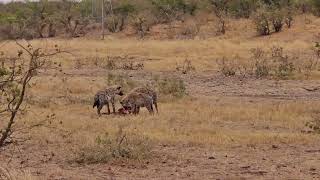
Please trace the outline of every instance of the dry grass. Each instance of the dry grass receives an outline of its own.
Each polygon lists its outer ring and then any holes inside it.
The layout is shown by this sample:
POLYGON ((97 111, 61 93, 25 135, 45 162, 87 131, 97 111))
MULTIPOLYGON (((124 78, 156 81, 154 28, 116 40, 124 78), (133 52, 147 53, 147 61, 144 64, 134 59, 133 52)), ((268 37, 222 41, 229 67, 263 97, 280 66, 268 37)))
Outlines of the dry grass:
POLYGON ((14 170, 8 169, 1 167, 0 168, 0 179, 3 180, 38 180, 38 178, 32 175, 30 172, 21 170, 14 170))
MULTIPOLYGON (((57 57, 62 63, 64 67, 74 67, 75 59, 86 57, 126 56, 139 58, 143 59, 148 58, 152 60, 144 63, 146 70, 155 71, 164 70, 162 71, 174 70, 176 63, 182 63, 187 57, 198 71, 210 70, 217 69, 216 59, 223 57, 233 57, 238 54, 242 60, 250 58, 250 49, 259 47, 265 50, 269 49, 275 45, 283 47, 286 51, 293 52, 304 52, 313 46, 313 42, 317 40, 315 36, 317 35, 316 27, 320 24, 320 20, 312 16, 303 16, 295 18, 297 19, 292 29, 288 29, 283 32, 266 37, 256 37, 253 32, 249 37, 245 31, 239 34, 240 30, 239 27, 251 28, 251 23, 247 21, 235 21, 230 25, 230 29, 226 36, 222 37, 212 37, 205 40, 185 40, 181 41, 173 40, 148 40, 138 41, 134 39, 121 39, 109 37, 104 41, 88 39, 75 39, 65 40, 59 39, 51 40, 36 40, 32 41, 35 47, 52 47, 57 43, 61 49, 68 50, 75 55, 64 54, 57 57), (311 24, 304 23, 305 19, 311 19, 311 24)), ((1 47, 1 51, 12 54, 15 47, 14 43, 7 43, 5 46, 1 47)), ((87 67, 89 62, 85 62, 87 67)))
MULTIPOLYGON (((191 61, 197 75, 211 71, 218 71, 217 59, 224 57, 231 58, 238 54, 240 63, 246 63, 250 56, 250 49, 259 47, 265 50, 269 49, 275 45, 282 46, 289 53, 296 53, 310 51, 316 31, 314 27, 319 27, 320 20, 310 16, 301 18, 292 29, 267 37, 256 37, 246 32, 239 33, 239 27, 249 26, 248 22, 240 21, 238 27, 236 22, 232 22, 232 26, 225 36, 211 38, 203 40, 168 41, 148 40, 140 41, 129 39, 115 39, 111 37, 104 41, 84 39, 61 40, 57 39, 31 41, 36 46, 49 47, 57 44, 63 49, 71 51, 74 55, 66 54, 58 56, 53 60, 62 63, 63 73, 44 72, 31 82, 30 94, 28 98, 28 111, 23 114, 19 114, 19 120, 15 127, 19 128, 47 119, 49 124, 33 129, 23 136, 33 137, 26 144, 26 152, 54 152, 60 164, 74 162, 74 154, 82 150, 91 151, 91 157, 85 161, 100 162, 108 161, 110 156, 109 151, 99 151, 105 148, 96 144, 96 138, 108 133, 114 148, 117 144, 117 133, 120 126, 129 135, 134 135, 128 146, 136 155, 126 157, 135 162, 153 157, 143 154, 147 151, 158 153, 157 147, 164 145, 211 148, 216 147, 224 149, 230 149, 235 146, 255 146, 275 144, 292 144, 299 145, 312 144, 319 141, 319 135, 302 133, 306 123, 312 121, 320 104, 316 101, 299 100, 293 101, 280 101, 265 99, 250 99, 235 97, 218 97, 213 91, 210 95, 194 94, 180 98, 173 97, 166 99, 164 93, 160 94, 159 113, 151 117, 144 109, 139 116, 118 116, 114 115, 98 117, 92 107, 92 100, 94 93, 108 85, 123 83, 126 92, 138 84, 149 84, 148 80, 153 78, 147 76, 148 72, 175 71, 176 64, 182 64, 186 58, 191 61), (90 62, 87 57, 106 57, 108 56, 127 56, 143 62, 145 67, 140 76, 134 77, 137 82, 130 82, 130 71, 110 71, 97 66, 95 62, 90 62), (305 24, 303 18, 309 18, 313 21, 309 24, 305 24), (146 146, 140 146, 143 139, 147 139, 146 146), (79 58, 82 68, 76 68, 79 58), (117 80, 119 74, 126 78, 117 80), (102 152, 103 157, 95 159, 102 152), (99 150, 97 155, 94 150, 99 150)), ((9 55, 15 53, 14 43, 10 42, 0 49, 9 55)), ((313 79, 319 79, 319 73, 315 72, 313 79)), ((193 82, 195 87, 203 82, 193 82)), ((163 93, 169 86, 163 86, 163 93)), ((117 161, 119 156, 114 156, 113 160, 117 161)))
MULTIPOLYGON (((160 103, 160 115, 151 116, 145 111, 139 116, 133 116, 119 117, 111 115, 98 118, 90 106, 77 104, 73 105, 68 105, 68 109, 61 107, 49 107, 50 110, 37 107, 38 111, 44 116, 51 113, 55 113, 55 119, 53 123, 63 130, 72 134, 70 141, 70 147, 78 147, 89 142, 94 142, 96 137, 108 133, 112 135, 117 133, 119 127, 123 127, 126 132, 146 137, 155 143, 184 144, 195 144, 203 146, 217 145, 226 147, 234 145, 281 143, 298 143, 296 144, 310 143, 319 138, 315 135, 304 134, 300 132, 304 127, 306 122, 310 121, 318 103, 302 102, 254 103, 250 103, 239 100, 223 99, 224 102, 218 102, 216 98, 204 99, 185 98, 174 103, 160 103), (58 125, 61 120, 62 125, 58 125)), ((61 134, 56 134, 45 128, 38 129, 33 136, 38 140, 45 144, 47 140, 57 143, 63 143, 60 138, 61 134)), ((31 113, 26 119, 27 122, 32 122, 31 113)))

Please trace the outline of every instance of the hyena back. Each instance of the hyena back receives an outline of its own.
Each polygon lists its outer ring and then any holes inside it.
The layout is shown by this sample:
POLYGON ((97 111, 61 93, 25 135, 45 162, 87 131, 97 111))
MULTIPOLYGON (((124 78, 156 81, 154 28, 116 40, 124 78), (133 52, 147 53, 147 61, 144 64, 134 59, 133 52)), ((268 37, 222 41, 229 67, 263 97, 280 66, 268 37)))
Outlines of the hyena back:
POLYGON ((154 112, 152 104, 153 104, 153 100, 152 97, 147 94, 143 93, 131 92, 124 97, 122 99, 120 102, 122 106, 126 109, 129 109, 131 113, 136 114, 138 114, 140 109, 140 107, 146 107, 149 112, 150 113, 152 114, 154 112))
POLYGON ((94 102, 93 107, 94 109, 97 105, 97 111, 98 115, 101 115, 100 111, 104 105, 107 105, 108 110, 108 114, 110 114, 110 111, 109 102, 111 103, 113 108, 113 112, 115 113, 115 96, 117 95, 121 96, 125 95, 123 94, 121 86, 112 86, 110 87, 109 87, 104 90, 102 90, 98 91, 94 97, 94 102))
POLYGON ((157 94, 153 89, 146 87, 136 87, 138 88, 134 88, 131 92, 143 93, 148 95, 152 98, 153 102, 154 105, 157 112, 158 113, 157 99, 158 100, 157 94))

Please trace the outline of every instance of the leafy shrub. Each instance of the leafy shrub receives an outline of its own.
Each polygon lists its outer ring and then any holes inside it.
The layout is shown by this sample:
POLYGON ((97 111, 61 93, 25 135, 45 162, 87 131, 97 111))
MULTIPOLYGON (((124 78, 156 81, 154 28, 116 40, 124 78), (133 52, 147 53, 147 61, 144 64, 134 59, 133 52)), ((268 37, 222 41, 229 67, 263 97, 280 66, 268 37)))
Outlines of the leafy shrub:
POLYGON ((272 47, 271 52, 272 55, 272 59, 276 64, 275 72, 275 76, 281 79, 287 79, 294 74, 295 68, 295 67, 292 61, 291 63, 287 54, 286 56, 283 52, 283 48, 281 47, 272 47))
MULTIPOLYGON (((305 126, 310 129, 311 129, 311 132, 315 133, 320 134, 320 122, 319 113, 320 112, 316 111, 311 115, 312 119, 313 120, 311 120, 307 122, 306 122, 305 126)), ((309 130, 308 132, 310 132, 309 130)))
POLYGON ((113 160, 129 159, 132 160, 143 160, 151 156, 150 152, 152 147, 150 140, 146 137, 139 134, 123 132, 125 131, 121 128, 119 128, 118 132, 114 134, 105 133, 105 134, 97 137, 94 143, 88 146, 81 147, 74 157, 74 161, 78 163, 84 163, 88 164, 97 163, 104 163, 113 160))
POLYGON ((144 68, 144 64, 142 63, 135 63, 131 61, 132 62, 124 62, 121 67, 121 69, 126 70, 143 70, 144 68))
POLYGON ((126 2, 121 2, 118 4, 112 5, 114 4, 109 3, 106 9, 106 13, 108 17, 107 16, 106 23, 107 27, 110 32, 119 32, 123 30, 126 23, 126 20, 136 11, 136 7, 132 4, 128 2, 124 1, 126 2), (113 7, 113 6, 115 6, 114 10, 113 7))
POLYGON ((218 29, 218 33, 225 34, 226 30, 226 25, 228 13, 228 1, 220 0, 211 0, 210 3, 211 3, 211 7, 213 11, 213 12, 218 19, 218 23, 217 25, 218 29))
POLYGON ((106 62, 105 68, 111 70, 113 70, 117 68, 115 61, 113 59, 109 59, 109 57, 106 62))
POLYGON ((137 14, 135 18, 132 21, 132 25, 138 35, 140 39, 144 38, 145 34, 146 35, 148 31, 149 32, 151 27, 155 24, 155 22, 154 18, 149 16, 145 14, 137 14))
POLYGON ((264 60, 260 61, 257 61, 255 65, 255 75, 257 78, 261 78, 269 76, 270 72, 270 67, 268 66, 266 61, 264 60))
POLYGON ((259 9, 255 14, 253 18, 253 21, 255 25, 257 31, 259 35, 269 35, 270 33, 269 15, 270 13, 265 9, 259 9))
POLYGON ((187 14, 194 15, 196 10, 198 7, 197 1, 193 0, 185 1, 187 0, 151 0, 152 4, 155 9, 155 12, 159 18, 160 22, 170 22, 175 20, 179 20, 181 19, 183 15, 187 14))
POLYGON ((311 0, 312 8, 314 14, 318 16, 320 16, 320 1, 318 0, 311 0))
POLYGON ((285 12, 285 16, 284 19, 285 23, 287 26, 287 28, 291 28, 293 20, 295 20, 293 18, 293 14, 291 9, 287 9, 285 12))
POLYGON ((299 11, 299 12, 304 13, 311 12, 312 8, 312 4, 310 0, 298 0, 294 2, 293 7, 299 11))
POLYGON ((275 32, 279 32, 281 31, 283 26, 284 16, 282 12, 280 10, 276 9, 277 10, 272 11, 270 17, 270 19, 273 25, 273 28, 275 32))
POLYGON ((158 20, 165 22, 170 22, 174 20, 180 19, 183 14, 183 9, 185 5, 184 0, 152 0, 152 4, 155 8, 157 15, 160 19, 158 20))
POLYGON ((317 118, 317 120, 311 121, 306 123, 305 126, 313 130, 313 132, 318 133, 320 133, 320 122, 317 118))
POLYGON ((219 72, 223 74, 223 75, 227 77, 231 76, 235 76, 236 75, 237 67, 237 66, 233 60, 230 60, 225 57, 221 58, 223 59, 217 61, 219 66, 219 72))
POLYGON ((256 78, 261 78, 269 76, 269 75, 271 71, 270 65, 268 64, 268 60, 265 56, 265 52, 260 48, 254 48, 250 50, 251 54, 252 54, 252 58, 254 62, 254 74, 256 78))
POLYGON ((292 76, 293 76, 295 68, 294 64, 291 62, 289 62, 288 57, 282 57, 280 58, 279 59, 279 64, 277 69, 276 70, 276 76, 281 79, 287 79, 292 76))
POLYGON ((163 95, 166 95, 178 98, 180 98, 186 95, 186 89, 184 81, 180 79, 176 78, 166 78, 159 80, 160 79, 155 79, 156 83, 156 85, 155 85, 158 90, 159 93, 163 95))
POLYGON ((186 59, 185 60, 182 64, 182 65, 177 64, 176 69, 178 71, 183 72, 181 73, 186 74, 191 71, 195 71, 195 68, 192 64, 190 60, 186 59))
POLYGON ((295 55, 290 56, 286 54, 283 48, 278 46, 274 46, 269 50, 265 51, 260 48, 256 48, 249 50, 252 56, 250 61, 245 62, 241 61, 240 57, 236 56, 231 59, 224 58, 218 62, 219 67, 219 71, 222 75, 226 77, 235 76, 246 77, 265 78, 269 78, 280 79, 285 80, 300 77, 302 77, 298 75, 303 75, 307 78, 309 77, 311 72, 318 69, 319 60, 320 60, 316 50, 311 55, 300 58, 295 55))
POLYGON ((195 20, 189 20, 181 23, 173 24, 168 24, 168 27, 166 33, 168 39, 193 39, 199 34, 201 25, 200 24, 200 23, 195 20))
POLYGON ((248 18, 250 17, 252 12, 254 12, 258 5, 255 1, 256 0, 231 0, 233 1, 229 1, 229 8, 228 8, 231 14, 237 18, 248 18))
POLYGON ((292 11, 289 9, 280 9, 272 6, 270 7, 265 7, 258 9, 253 18, 253 21, 256 27, 256 29, 259 35, 269 35, 270 33, 273 28, 274 32, 279 32, 282 30, 284 23, 286 23, 288 28, 290 28, 292 24, 293 18, 292 11), (271 27, 272 24, 272 28, 271 27))

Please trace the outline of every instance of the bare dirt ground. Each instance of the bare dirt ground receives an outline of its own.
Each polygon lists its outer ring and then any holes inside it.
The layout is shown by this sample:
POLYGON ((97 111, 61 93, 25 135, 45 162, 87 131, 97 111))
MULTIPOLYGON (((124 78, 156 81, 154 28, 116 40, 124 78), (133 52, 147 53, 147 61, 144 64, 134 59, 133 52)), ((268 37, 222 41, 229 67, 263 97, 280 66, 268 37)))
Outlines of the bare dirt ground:
MULTIPOLYGON (((152 72, 144 71, 146 72, 129 71, 125 72, 117 71, 112 72, 128 76, 131 79, 140 81, 146 83, 152 81, 154 76, 158 76, 163 77, 167 76, 180 78, 185 82, 188 88, 187 90, 191 95, 200 96, 217 96, 240 97, 245 97, 254 99, 258 98, 262 98, 284 100, 319 100, 320 96, 320 80, 284 80, 262 79, 251 78, 231 77, 224 77, 216 72, 191 73, 186 75, 176 72, 152 72)), ((102 69, 92 69, 88 70, 67 70, 63 72, 69 77, 77 76, 80 77, 97 77, 106 75, 106 71, 102 69)))
MULTIPOLYGON (((158 146, 155 153, 166 154, 153 160, 138 164, 122 162, 92 165, 64 165, 60 162, 55 160, 46 161, 44 156, 35 163, 28 162, 28 169, 30 169, 33 175, 39 176, 46 179, 276 179, 318 179, 320 175, 319 172, 319 158, 320 152, 319 145, 294 145, 282 144, 280 145, 268 145, 256 147, 244 146, 236 146, 229 149, 212 148, 210 149, 180 145, 174 146, 158 146)), ((29 158, 34 158, 34 155, 29 158)))

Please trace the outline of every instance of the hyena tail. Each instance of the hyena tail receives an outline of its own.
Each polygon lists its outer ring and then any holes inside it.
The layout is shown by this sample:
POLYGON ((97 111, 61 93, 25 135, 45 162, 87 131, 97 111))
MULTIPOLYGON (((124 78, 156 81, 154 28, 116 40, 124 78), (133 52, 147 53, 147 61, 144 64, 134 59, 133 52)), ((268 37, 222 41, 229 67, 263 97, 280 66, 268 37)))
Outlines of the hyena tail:
POLYGON ((94 99, 93 109, 94 108, 97 106, 98 107, 100 103, 99 99, 100 98, 96 97, 94 99))

